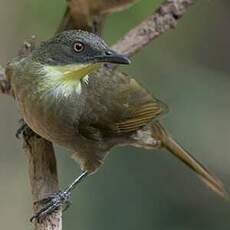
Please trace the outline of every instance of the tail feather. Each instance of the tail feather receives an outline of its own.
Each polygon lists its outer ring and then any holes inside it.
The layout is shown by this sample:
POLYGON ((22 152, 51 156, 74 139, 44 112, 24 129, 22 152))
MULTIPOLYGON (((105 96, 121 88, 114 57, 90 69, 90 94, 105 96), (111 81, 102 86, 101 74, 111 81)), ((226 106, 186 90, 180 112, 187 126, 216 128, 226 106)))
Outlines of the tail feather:
POLYGON ((167 134, 163 127, 159 123, 155 123, 152 127, 152 136, 161 142, 162 147, 166 148, 168 150, 175 156, 183 162, 189 167, 196 172, 204 183, 214 191, 221 196, 228 199, 228 195, 224 188, 224 187, 221 181, 213 175, 200 163, 185 150, 171 137, 167 134))

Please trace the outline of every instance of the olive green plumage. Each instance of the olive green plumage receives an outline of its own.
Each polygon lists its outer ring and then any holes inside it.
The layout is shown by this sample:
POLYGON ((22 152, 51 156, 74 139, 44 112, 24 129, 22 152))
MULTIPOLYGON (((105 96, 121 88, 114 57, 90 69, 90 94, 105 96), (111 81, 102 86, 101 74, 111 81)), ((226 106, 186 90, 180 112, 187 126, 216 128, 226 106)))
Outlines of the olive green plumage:
POLYGON ((204 181, 214 190, 223 196, 224 192, 222 184, 215 178, 199 163, 194 159, 171 138, 157 120, 160 115, 167 111, 167 106, 151 95, 131 77, 109 67, 97 70, 99 63, 104 62, 122 64, 129 64, 129 59, 109 49, 103 40, 95 35, 81 31, 68 31, 57 35, 33 51, 29 56, 16 59, 10 63, 8 67, 12 84, 12 88, 21 113, 26 123, 39 135, 53 142, 69 148, 80 162, 82 170, 93 172, 100 166, 109 150, 116 145, 131 145, 146 148, 157 148, 162 147, 167 149, 184 162, 201 176, 204 181))

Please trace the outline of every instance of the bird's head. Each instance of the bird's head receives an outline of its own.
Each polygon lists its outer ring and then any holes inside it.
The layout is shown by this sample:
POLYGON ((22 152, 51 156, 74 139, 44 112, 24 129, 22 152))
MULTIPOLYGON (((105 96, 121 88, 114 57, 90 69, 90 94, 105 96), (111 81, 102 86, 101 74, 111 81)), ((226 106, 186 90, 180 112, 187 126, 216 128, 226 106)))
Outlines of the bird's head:
POLYGON ((101 63, 129 64, 130 60, 125 56, 118 53, 110 49, 106 43, 102 39, 96 35, 88 32, 77 30, 73 30, 69 31, 66 31, 58 34, 50 40, 44 42, 33 52, 32 56, 33 60, 40 64, 68 74, 72 76, 74 75, 80 78, 86 75, 99 67, 101 63))

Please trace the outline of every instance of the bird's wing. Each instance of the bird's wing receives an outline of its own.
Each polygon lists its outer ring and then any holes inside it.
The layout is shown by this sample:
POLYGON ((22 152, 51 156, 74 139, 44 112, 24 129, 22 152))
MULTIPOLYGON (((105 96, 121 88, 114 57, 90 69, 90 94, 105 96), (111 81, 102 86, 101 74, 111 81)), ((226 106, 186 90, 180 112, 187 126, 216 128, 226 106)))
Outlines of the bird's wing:
MULTIPOLYGON (((87 93, 86 106, 87 110, 83 118, 90 126, 98 130, 103 134, 108 135, 110 134, 115 135, 134 131, 144 126, 148 123, 167 110, 167 106, 155 98, 134 80, 125 74, 117 71, 101 71, 96 73, 95 73, 90 78, 87 88, 87 93)), ((83 120, 81 124, 85 124, 83 120)))
MULTIPOLYGON (((115 100, 115 103, 119 103, 118 109, 119 113, 119 116, 114 117, 113 122, 113 126, 112 124, 113 131, 120 133, 125 132, 129 132, 134 131, 145 125, 165 111, 166 107, 164 104, 155 98, 150 94, 142 87, 138 84, 136 80, 128 78, 128 77, 124 75, 120 77, 126 78, 126 82, 125 87, 120 84, 116 86, 118 91, 114 93, 112 100, 115 100)), ((119 76, 119 74, 116 75, 119 76)))

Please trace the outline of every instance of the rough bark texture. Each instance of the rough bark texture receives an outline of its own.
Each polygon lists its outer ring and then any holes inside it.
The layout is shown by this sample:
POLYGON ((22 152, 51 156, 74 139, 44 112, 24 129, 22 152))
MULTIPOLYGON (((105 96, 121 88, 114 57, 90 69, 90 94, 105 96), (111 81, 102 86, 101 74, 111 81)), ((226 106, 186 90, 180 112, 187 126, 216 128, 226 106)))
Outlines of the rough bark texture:
POLYGON ((133 55, 137 51, 142 48, 152 40, 156 38, 160 35, 168 30, 176 27, 177 22, 184 14, 189 6, 193 4, 194 0, 167 0, 156 10, 154 14, 145 19, 144 21, 134 28, 129 32, 119 41, 112 48, 120 52, 129 56, 133 55))
MULTIPOLYGON (((24 146, 28 159, 29 174, 32 193, 34 204, 34 212, 40 208, 41 204, 37 201, 46 197, 50 194, 58 191, 58 181, 55 156, 52 144, 35 134, 30 129, 24 130, 24 146)), ((132 55, 153 39, 168 30, 175 27, 178 19, 185 13, 187 9, 194 1, 192 0, 167 0, 161 4, 154 14, 146 19, 140 24, 124 36, 113 48, 129 56, 132 55)), ((133 0, 69 0, 65 15, 64 16, 58 31, 69 29, 85 29, 91 31, 95 30, 100 31, 106 15, 111 12, 125 7, 135 1, 133 0)), ((35 223, 35 230, 62 230, 62 212, 61 209, 45 219, 40 223, 35 223)), ((7 75, 0 67, 0 93, 10 95, 10 83, 5 76, 7 75)), ((20 51, 24 54, 31 52, 34 46, 33 40, 24 44, 24 48, 20 51)))
MULTIPOLYGON (((57 174, 56 161, 53 147, 51 143, 42 138, 35 134, 29 128, 23 132, 24 140, 24 148, 27 156, 28 162, 29 174, 32 193, 34 204, 34 211, 38 211, 42 207, 42 203, 38 202, 52 194, 58 192, 58 179, 57 174)), ((62 230, 62 213, 61 209, 47 217, 39 223, 35 221, 35 230, 62 230)))

